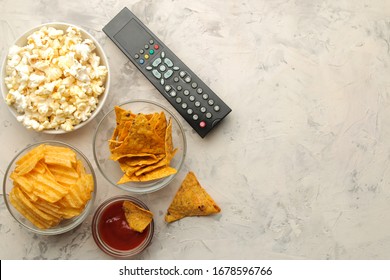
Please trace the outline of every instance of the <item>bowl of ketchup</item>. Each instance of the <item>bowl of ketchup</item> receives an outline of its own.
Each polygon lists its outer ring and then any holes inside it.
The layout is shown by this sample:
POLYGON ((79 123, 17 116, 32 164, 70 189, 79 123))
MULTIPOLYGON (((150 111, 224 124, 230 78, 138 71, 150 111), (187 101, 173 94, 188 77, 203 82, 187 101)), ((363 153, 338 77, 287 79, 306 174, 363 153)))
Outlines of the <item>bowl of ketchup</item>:
POLYGON ((125 214, 122 207, 124 201, 130 201, 147 210, 150 210, 143 202, 136 198, 127 195, 123 195, 110 198, 102 203, 95 212, 92 223, 92 231, 93 237, 96 243, 101 250, 112 257, 121 258, 128 258, 137 255, 147 248, 153 238, 154 230, 154 223, 153 221, 146 227, 144 231, 140 233, 130 228, 126 220, 125 214))

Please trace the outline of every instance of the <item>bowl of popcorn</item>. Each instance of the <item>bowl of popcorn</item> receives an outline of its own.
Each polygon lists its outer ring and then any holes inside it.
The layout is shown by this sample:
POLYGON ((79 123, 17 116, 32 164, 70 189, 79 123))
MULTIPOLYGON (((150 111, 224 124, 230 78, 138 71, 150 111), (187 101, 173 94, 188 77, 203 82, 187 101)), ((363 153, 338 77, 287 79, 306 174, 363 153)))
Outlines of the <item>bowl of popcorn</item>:
POLYGON ((4 100, 13 114, 19 122, 23 124, 26 128, 51 134, 60 134, 70 132, 82 127, 91 121, 100 111, 107 97, 110 83, 110 75, 108 61, 102 48, 95 38, 82 28, 71 24, 63 23, 48 23, 36 27, 28 31, 18 38, 8 51, 3 61, 1 89, 4 100))

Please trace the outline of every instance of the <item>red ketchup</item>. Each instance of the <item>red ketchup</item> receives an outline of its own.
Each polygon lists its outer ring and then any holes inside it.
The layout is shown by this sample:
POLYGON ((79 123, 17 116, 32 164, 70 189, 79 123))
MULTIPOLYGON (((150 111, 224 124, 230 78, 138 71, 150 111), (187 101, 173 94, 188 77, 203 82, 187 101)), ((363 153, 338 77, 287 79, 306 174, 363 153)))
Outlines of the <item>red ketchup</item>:
POLYGON ((106 208, 101 215, 98 224, 98 230, 103 241, 109 246, 115 249, 120 250, 130 250, 135 248, 141 244, 146 238, 148 234, 150 227, 149 225, 142 233, 140 233, 131 229, 128 224, 125 216, 123 208, 122 210, 123 201, 118 201, 113 203, 106 208))

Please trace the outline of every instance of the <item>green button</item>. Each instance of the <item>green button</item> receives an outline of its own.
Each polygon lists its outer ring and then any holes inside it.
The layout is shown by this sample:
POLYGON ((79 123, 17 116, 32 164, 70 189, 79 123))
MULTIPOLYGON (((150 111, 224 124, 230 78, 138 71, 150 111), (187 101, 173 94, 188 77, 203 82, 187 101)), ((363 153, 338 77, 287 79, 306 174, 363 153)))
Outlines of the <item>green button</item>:
POLYGON ((149 52, 151 55, 154 54, 154 50, 150 49, 152 50, 149 50, 149 52))

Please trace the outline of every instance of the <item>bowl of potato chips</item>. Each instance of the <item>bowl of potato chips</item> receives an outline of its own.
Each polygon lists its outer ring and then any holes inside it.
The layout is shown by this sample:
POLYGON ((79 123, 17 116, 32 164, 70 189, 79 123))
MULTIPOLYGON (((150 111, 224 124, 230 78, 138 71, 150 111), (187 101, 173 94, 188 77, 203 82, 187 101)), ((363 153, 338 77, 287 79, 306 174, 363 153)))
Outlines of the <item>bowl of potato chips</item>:
POLYGON ((1 70, 1 89, 4 100, 11 112, 18 121, 28 129, 50 134, 62 134, 76 130, 86 125, 99 113, 107 97, 110 85, 110 74, 108 61, 103 49, 95 38, 85 30, 80 27, 68 23, 54 22, 40 25, 28 30, 17 39, 5 54, 1 70))
POLYGON ((91 212, 96 194, 96 180, 94 171, 89 161, 81 151, 65 143, 54 141, 46 141, 29 145, 16 155, 7 168, 3 181, 3 196, 7 207, 10 213, 22 226, 35 233, 46 235, 52 235, 61 234, 71 230, 80 225, 91 212))
POLYGON ((147 100, 133 100, 114 107, 103 117, 96 130, 93 141, 93 152, 96 163, 103 176, 113 185, 130 192, 137 194, 150 193, 161 189, 171 182, 183 166, 187 147, 185 134, 182 126, 177 118, 170 110, 155 102, 147 100))

